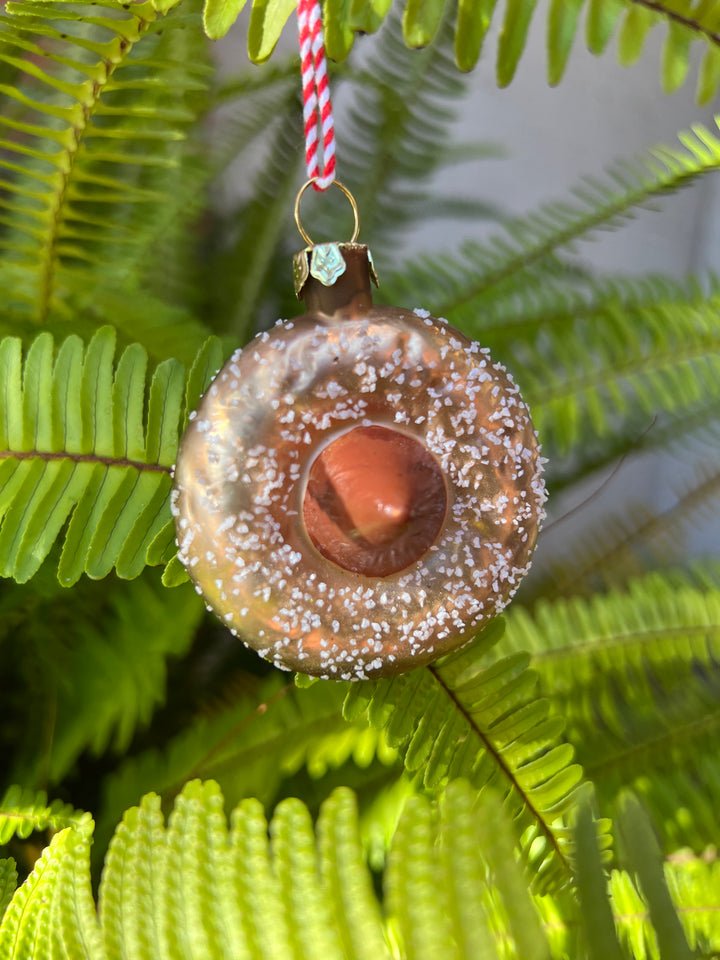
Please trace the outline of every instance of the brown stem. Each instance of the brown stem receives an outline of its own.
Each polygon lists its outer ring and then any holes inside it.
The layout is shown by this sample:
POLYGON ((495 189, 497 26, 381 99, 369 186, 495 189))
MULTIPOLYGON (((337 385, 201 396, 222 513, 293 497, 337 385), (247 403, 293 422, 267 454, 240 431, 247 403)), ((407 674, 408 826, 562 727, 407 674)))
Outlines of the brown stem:
POLYGON ((543 817, 519 782, 494 743, 490 740, 476 723, 473 717, 445 682, 437 669, 432 666, 427 666, 429 671, 456 707, 462 714, 487 751, 492 757, 515 790, 545 836, 565 868, 569 873, 570 867, 567 858, 560 846, 558 839, 545 821, 543 817))
POLYGON ((630 3, 641 6, 658 13, 668 19, 704 36, 713 43, 720 46, 720 33, 712 30, 704 26, 696 20, 691 17, 687 16, 668 8, 658 0, 629 0, 630 3))

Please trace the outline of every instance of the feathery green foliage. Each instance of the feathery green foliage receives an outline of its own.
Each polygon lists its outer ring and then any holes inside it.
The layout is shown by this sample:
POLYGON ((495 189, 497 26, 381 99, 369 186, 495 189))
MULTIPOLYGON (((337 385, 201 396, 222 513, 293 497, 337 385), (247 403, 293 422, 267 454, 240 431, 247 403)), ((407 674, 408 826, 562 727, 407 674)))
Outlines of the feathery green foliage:
MULTIPOLYGON (((584 17, 586 46, 596 55, 603 53, 613 34, 617 32, 618 61, 629 66, 640 58, 649 32, 658 24, 668 25, 661 66, 662 89, 672 93, 686 82, 693 49, 697 44, 705 51, 697 79, 697 102, 708 103, 720 84, 720 4, 715 0, 698 3, 686 0, 551 0, 546 13, 547 82, 555 85, 562 80, 579 27, 584 17)), ((402 21, 402 37, 409 48, 427 47, 436 37, 446 12, 454 14, 454 53, 458 68, 469 71, 476 65, 493 18, 500 22, 496 60, 497 81, 501 87, 511 83, 524 50, 537 0, 469 0, 422 2, 418 0, 405 0, 402 21)), ((389 13, 392 0, 340 3, 335 0, 326 0, 322 5, 328 55, 335 60, 342 60, 350 53, 354 32, 375 32, 389 13)), ((295 5, 293 0, 252 0, 247 48, 251 60, 259 64, 270 56, 295 5)), ((247 0, 204 0, 204 26, 209 37, 216 39, 227 34, 247 0)))
MULTIPOLYGON (((232 811, 229 829, 218 784, 196 780, 186 784, 165 824, 158 796, 150 794, 126 813, 111 842, 99 888, 97 917, 93 909, 89 873, 89 845, 93 823, 86 817, 58 833, 24 884, 15 893, 0 924, 0 956, 54 956, 57 949, 90 960, 123 956, 134 960, 170 956, 197 956, 267 958, 271 956, 389 958, 396 953, 407 958, 477 960, 511 955, 536 960, 567 956, 579 918, 574 899, 532 898, 527 892, 521 866, 513 857, 512 822, 493 793, 481 797, 463 780, 449 784, 438 804, 418 796, 408 801, 401 816, 383 879, 384 911, 361 853, 356 798, 346 788, 333 792, 323 804, 314 827, 308 809, 296 798, 279 803, 269 824, 258 801, 244 800, 232 811), (555 912, 555 930, 546 929, 546 917, 555 912)), ((629 873, 615 871, 608 889, 598 856, 592 818, 581 818, 577 833, 586 905, 603 918, 603 941, 617 948, 616 932, 641 948, 633 956, 664 959, 691 956, 678 911, 695 906, 683 915, 689 940, 717 950, 716 905, 703 885, 709 871, 693 863, 671 865, 664 874, 660 860, 643 855, 652 842, 651 827, 636 801, 629 797, 621 821, 630 869, 638 871, 647 912, 629 873), (637 908, 631 918, 617 912, 630 902, 637 908)), ((585 909, 581 923, 588 939, 598 932, 585 909)))
POLYGON ((549 699, 553 713, 567 722, 566 734, 599 794, 610 809, 623 788, 629 784, 645 796, 668 847, 690 846, 701 850, 720 801, 720 769, 715 748, 720 717, 720 678, 717 667, 720 636, 720 592, 716 586, 699 587, 679 579, 670 589, 665 576, 655 573, 604 595, 538 602, 531 611, 516 606, 507 614, 506 648, 531 652, 531 663, 539 678, 539 693, 549 699))
POLYGON ((57 831, 79 823, 83 816, 69 805, 57 800, 48 805, 46 793, 42 792, 34 793, 16 785, 9 787, 0 801, 0 844, 7 844, 13 835, 25 838, 35 831, 41 831, 50 828, 57 831))
POLYGON ((174 555, 173 527, 169 512, 170 471, 176 454, 183 412, 192 409, 217 366, 218 342, 210 340, 200 354, 187 382, 182 365, 172 359, 161 363, 152 374, 145 413, 147 354, 139 344, 130 345, 114 365, 115 331, 108 326, 99 331, 85 349, 80 338, 71 334, 55 352, 52 334, 42 333, 30 344, 23 364, 21 340, 9 337, 0 342, 1 393, 0 398, 0 515, 1 575, 26 583, 37 571, 60 536, 63 544, 57 572, 61 584, 71 587, 83 573, 98 580, 114 569, 125 579, 137 577, 146 564, 164 563, 174 555))
POLYGON ((0 143, 0 164, 5 174, 0 184, 3 233, 0 243, 5 254, 1 276, 12 309, 40 320, 66 318, 76 273, 102 266, 106 284, 123 278, 124 251, 142 241, 141 221, 149 222, 169 197, 160 185, 177 163, 185 131, 196 115, 189 102, 205 89, 206 64, 183 56, 173 36, 187 25, 187 14, 161 15, 151 2, 127 6, 112 0, 95 5, 91 18, 65 2, 41 3, 13 2, 0 22, 3 61, 33 81, 31 97, 6 83, 1 91, 14 107, 2 120, 8 135, 0 143))
POLYGON ((466 777, 478 791, 490 784, 503 791, 506 805, 525 831, 524 846, 533 863, 536 883, 543 888, 568 879, 571 854, 561 820, 576 798, 582 770, 572 762, 573 750, 569 745, 556 743, 563 723, 549 717, 547 703, 532 696, 535 678, 527 669, 527 657, 523 654, 502 659, 485 668, 481 657, 502 636, 502 620, 496 620, 470 646, 430 667, 387 680, 351 684, 344 708, 346 718, 355 719, 367 710, 370 723, 384 729, 389 743, 399 749, 408 771, 419 774, 425 787, 432 789, 456 777, 466 777))
POLYGON ((383 768, 393 766, 397 756, 381 734, 364 723, 348 724, 342 719, 342 705, 346 692, 346 684, 326 684, 303 691, 274 674, 260 682, 243 680, 243 687, 230 686, 221 701, 195 718, 160 752, 156 749, 131 757, 107 780, 104 805, 98 820, 98 829, 104 838, 120 815, 152 787, 166 803, 176 795, 186 781, 196 776, 211 777, 218 781, 230 803, 252 796, 270 805, 277 797, 283 781, 305 766, 313 778, 318 778, 350 761, 365 771, 377 760, 383 768))

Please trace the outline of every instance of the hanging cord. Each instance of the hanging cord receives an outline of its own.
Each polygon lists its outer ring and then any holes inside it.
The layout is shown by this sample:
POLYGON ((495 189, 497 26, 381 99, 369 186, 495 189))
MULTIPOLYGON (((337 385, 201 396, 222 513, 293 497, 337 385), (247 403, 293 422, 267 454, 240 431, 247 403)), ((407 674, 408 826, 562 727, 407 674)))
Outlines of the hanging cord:
POLYGON ((302 76, 303 110, 306 156, 307 176, 317 191, 324 191, 335 181, 335 144, 334 125, 327 73, 324 42, 319 0, 299 0, 297 9, 302 76), (320 165, 318 125, 318 105, 323 139, 322 150, 322 169, 320 165))

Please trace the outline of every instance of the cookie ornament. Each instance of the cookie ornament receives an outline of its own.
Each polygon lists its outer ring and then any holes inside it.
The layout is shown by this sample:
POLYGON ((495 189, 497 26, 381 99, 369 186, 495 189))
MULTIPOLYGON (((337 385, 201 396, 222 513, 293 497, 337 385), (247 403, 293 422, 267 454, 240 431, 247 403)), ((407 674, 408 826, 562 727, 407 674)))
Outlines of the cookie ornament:
POLYGON ((309 246, 295 257, 296 292, 305 300, 305 314, 275 326, 232 355, 208 389, 183 438, 176 467, 173 501, 180 558, 208 605, 246 644, 281 668, 333 679, 362 679, 396 674, 430 662, 464 644, 508 603, 528 568, 542 518, 545 496, 538 445, 529 412, 510 376, 476 343, 426 311, 373 305, 370 284, 377 281, 367 246, 356 243, 358 212, 346 188, 336 182, 352 202, 357 224, 351 243, 313 245, 300 224, 298 195, 295 219, 309 246))

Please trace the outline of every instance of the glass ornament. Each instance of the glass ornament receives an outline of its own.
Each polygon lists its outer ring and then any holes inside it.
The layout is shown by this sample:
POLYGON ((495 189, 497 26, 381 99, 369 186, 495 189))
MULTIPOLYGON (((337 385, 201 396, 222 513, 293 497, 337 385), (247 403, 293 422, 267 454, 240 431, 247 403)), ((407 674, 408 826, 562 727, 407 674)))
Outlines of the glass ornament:
POLYGON ((476 343, 426 311, 373 305, 370 286, 376 275, 366 246, 356 243, 312 245, 297 218, 309 247, 296 257, 296 290, 305 300, 306 313, 260 334, 228 360, 207 390, 180 444, 172 499, 180 558, 209 608, 248 645, 277 666, 325 678, 351 680, 393 675, 423 665, 461 646, 504 608, 527 571, 544 513, 545 492, 537 438, 527 408, 509 374, 476 343))

